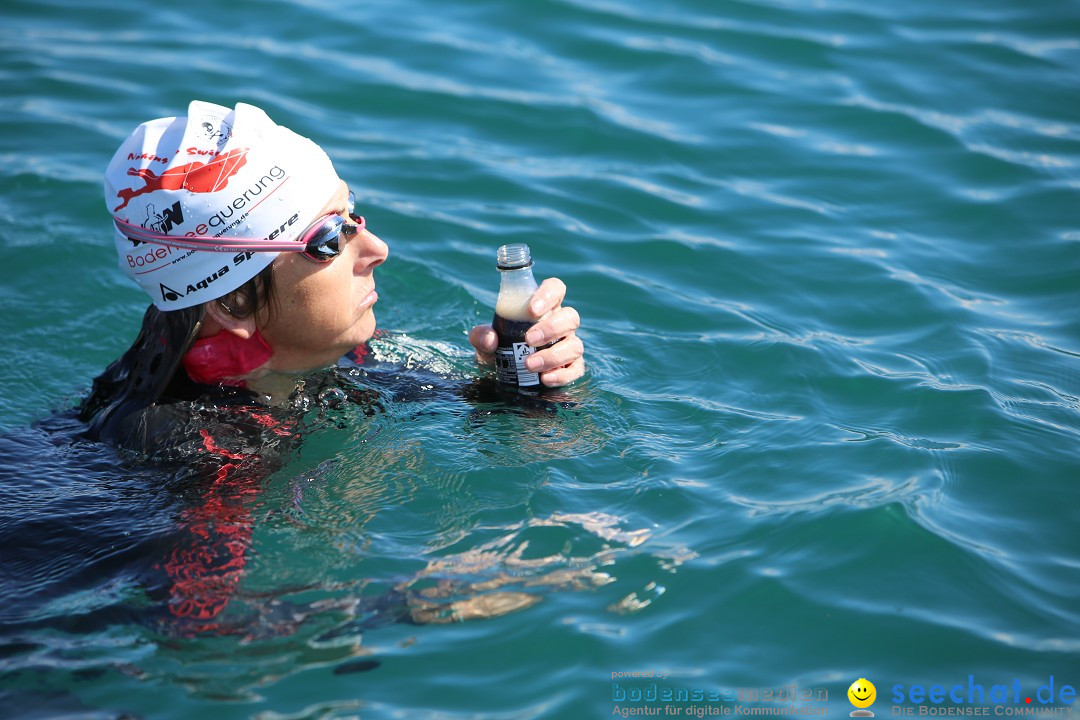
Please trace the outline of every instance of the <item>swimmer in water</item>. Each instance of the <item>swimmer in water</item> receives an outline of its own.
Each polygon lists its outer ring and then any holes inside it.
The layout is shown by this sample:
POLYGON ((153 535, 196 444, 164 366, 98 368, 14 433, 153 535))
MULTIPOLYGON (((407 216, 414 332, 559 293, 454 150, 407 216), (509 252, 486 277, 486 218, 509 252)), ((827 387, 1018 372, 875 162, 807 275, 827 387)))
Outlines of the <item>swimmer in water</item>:
MULTIPOLYGON (((78 411, 89 439, 106 441, 159 461, 175 461, 187 475, 204 479, 199 500, 180 514, 181 536, 160 564, 169 615, 192 623, 190 631, 214 630, 242 575, 252 530, 249 500, 300 439, 298 414, 281 411, 304 381, 337 364, 343 356, 362 362, 376 327, 374 307, 378 299, 374 270, 388 258, 389 249, 356 211, 355 197, 318 144, 274 123, 260 108, 241 103, 231 109, 194 100, 185 115, 144 122, 122 143, 106 169, 105 199, 115 224, 114 241, 121 269, 151 297, 139 334, 130 348, 97 378, 78 411), (205 129, 210 124, 232 129, 225 143, 205 129)), ((528 339, 533 346, 553 345, 530 356, 530 366, 550 388, 569 384, 583 375, 585 366, 577 311, 563 304, 565 284, 551 277, 530 298, 536 334, 528 339)), ((491 365, 498 338, 489 325, 477 325, 468 335, 479 362, 491 365)), ((352 399, 364 402, 363 391, 355 390, 352 399)))
MULTIPOLYGON (((152 299, 139 336, 127 353, 98 377, 80 412, 90 427, 90 436, 147 451, 169 433, 161 432, 162 406, 229 388, 244 388, 269 405, 279 404, 296 386, 295 374, 329 367, 350 352, 362 357, 375 329, 375 268, 386 260, 390 249, 354 210, 355 197, 336 172, 325 152, 310 140, 274 123, 261 109, 241 103, 232 109, 194 100, 186 116, 157 119, 140 125, 116 152, 106 171, 105 199, 115 222, 115 243, 120 266, 152 299), (211 117, 232 131, 222 146, 204 130, 211 117)), ((536 320, 534 346, 552 345, 529 358, 545 386, 567 385, 584 374, 583 345, 575 333, 580 321, 575 309, 563 305, 565 284, 551 277, 535 292, 530 306, 536 320)), ((497 340, 489 324, 474 327, 468 336, 480 363, 491 364, 497 340)))

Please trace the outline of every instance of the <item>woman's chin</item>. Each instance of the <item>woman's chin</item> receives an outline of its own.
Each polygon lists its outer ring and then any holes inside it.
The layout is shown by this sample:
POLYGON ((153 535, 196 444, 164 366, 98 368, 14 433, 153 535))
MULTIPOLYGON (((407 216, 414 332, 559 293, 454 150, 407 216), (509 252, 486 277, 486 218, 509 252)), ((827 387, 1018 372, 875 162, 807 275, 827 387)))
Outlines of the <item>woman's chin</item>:
POLYGON ((374 335, 377 323, 373 309, 369 309, 362 317, 357 325, 357 333, 355 337, 358 338, 355 344, 358 345, 370 340, 374 335))

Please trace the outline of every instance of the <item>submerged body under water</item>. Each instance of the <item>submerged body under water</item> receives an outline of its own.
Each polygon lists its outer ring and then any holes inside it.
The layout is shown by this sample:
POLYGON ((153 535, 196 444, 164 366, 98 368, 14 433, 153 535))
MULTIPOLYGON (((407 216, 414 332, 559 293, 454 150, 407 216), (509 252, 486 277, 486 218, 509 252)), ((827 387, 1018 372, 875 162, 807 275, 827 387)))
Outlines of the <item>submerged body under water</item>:
MULTIPOLYGON (((282 408, 267 406, 245 389, 221 387, 192 399, 155 408, 161 427, 143 433, 155 441, 139 451, 87 439, 87 426, 76 409, 56 414, 23 430, 0 436, 0 487, 9 501, 0 512, 0 564, 7 586, 21 589, 0 608, 0 646, 6 656, 31 655, 41 649, 34 637, 57 632, 78 636, 106 631, 112 626, 137 625, 159 637, 190 638, 232 635, 247 641, 291 634, 315 616, 316 643, 360 638, 365 630, 393 623, 425 624, 459 622, 498 616, 533 605, 543 590, 589 584, 593 568, 564 568, 550 577, 532 573, 511 577, 494 562, 474 564, 463 575, 453 560, 425 564, 418 572, 340 580, 312 572, 305 580, 251 592, 243 586, 256 529, 277 517, 303 531, 306 495, 324 491, 328 464, 307 468, 301 458, 307 439, 350 429, 357 421, 399 412, 398 419, 452 405, 464 413, 470 427, 504 415, 546 421, 575 410, 571 395, 559 389, 540 396, 508 392, 489 377, 464 379, 418 367, 351 356, 337 367, 305 375, 282 408), (282 488, 266 493, 276 473, 295 467, 305 468, 299 475, 285 474, 282 488), (298 594, 318 599, 289 599, 298 594)), ((376 660, 344 665, 343 673, 378 666, 376 660)))

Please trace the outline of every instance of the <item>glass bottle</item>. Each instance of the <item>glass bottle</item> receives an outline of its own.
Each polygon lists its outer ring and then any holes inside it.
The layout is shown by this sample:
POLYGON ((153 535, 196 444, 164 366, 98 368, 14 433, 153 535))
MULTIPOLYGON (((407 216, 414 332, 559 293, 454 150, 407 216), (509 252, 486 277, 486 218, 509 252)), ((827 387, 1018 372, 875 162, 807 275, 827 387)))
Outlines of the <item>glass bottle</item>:
POLYGON ((538 373, 527 370, 524 360, 539 349, 529 346, 525 341, 525 335, 535 322, 529 310, 529 299, 538 287, 533 275, 530 248, 525 244, 508 244, 500 247, 497 253, 497 264, 501 279, 492 326, 498 335, 498 346, 495 352, 496 379, 501 386, 537 391, 542 388, 538 373))

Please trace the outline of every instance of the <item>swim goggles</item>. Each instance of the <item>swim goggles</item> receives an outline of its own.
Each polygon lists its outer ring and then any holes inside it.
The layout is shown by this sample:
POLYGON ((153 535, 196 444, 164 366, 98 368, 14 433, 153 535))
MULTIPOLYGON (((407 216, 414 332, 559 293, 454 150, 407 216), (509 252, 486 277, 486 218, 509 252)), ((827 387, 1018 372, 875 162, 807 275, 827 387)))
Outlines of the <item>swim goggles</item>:
POLYGON ((142 242, 207 252, 235 252, 239 251, 268 252, 275 251, 300 252, 309 260, 320 263, 329 262, 341 252, 340 239, 342 235, 349 236, 356 235, 366 227, 365 219, 353 212, 355 205, 355 194, 350 190, 348 198, 348 215, 352 223, 347 222, 341 215, 335 214, 325 216, 317 220, 295 240, 254 239, 230 237, 192 236, 171 236, 114 217, 115 226, 128 238, 137 244, 142 242))
POLYGON ((339 242, 342 235, 352 236, 357 234, 366 227, 365 218, 354 213, 355 203, 355 194, 350 190, 348 197, 348 207, 347 212, 353 224, 348 223, 339 214, 329 215, 318 220, 301 235, 298 242, 303 243, 304 249, 300 251, 304 257, 315 262, 322 263, 329 262, 342 252, 339 242))

